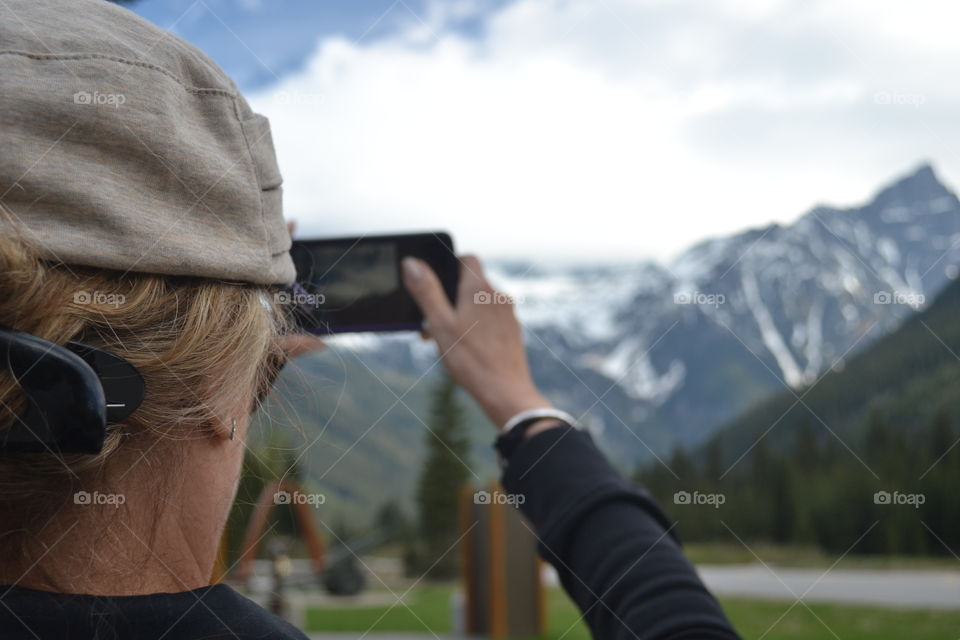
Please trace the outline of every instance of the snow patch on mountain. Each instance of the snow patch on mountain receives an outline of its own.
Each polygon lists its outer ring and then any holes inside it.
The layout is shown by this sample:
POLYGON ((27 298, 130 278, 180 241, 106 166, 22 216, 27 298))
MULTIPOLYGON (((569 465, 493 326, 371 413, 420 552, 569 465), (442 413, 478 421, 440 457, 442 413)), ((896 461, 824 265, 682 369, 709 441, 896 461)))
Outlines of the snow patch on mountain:
POLYGON ((802 371, 773 322, 772 316, 760 295, 758 286, 754 274, 747 272, 742 272, 742 279, 743 291, 752 315, 758 326, 763 343, 774 357, 786 382, 791 386, 796 387, 804 383, 807 379, 806 371, 802 371))
POLYGON ((638 338, 624 340, 618 345, 604 358, 593 361, 587 357, 581 361, 611 379, 615 385, 621 386, 630 397, 650 402, 655 405, 659 404, 669 397, 682 384, 686 368, 681 360, 676 359, 671 361, 666 371, 660 374, 651 360, 649 346, 638 338))
MULTIPOLYGON (((895 327, 915 309, 901 300, 931 299, 949 279, 960 275, 960 201, 937 180, 930 167, 924 167, 881 190, 873 201, 855 209, 818 206, 789 225, 775 225, 700 242, 666 264, 586 265, 549 266, 495 261, 485 266, 491 283, 513 299, 539 383, 561 395, 565 408, 587 412, 596 425, 612 424, 605 437, 617 438, 619 423, 668 425, 672 433, 686 423, 696 424, 684 437, 697 439, 742 408, 737 402, 755 401, 758 391, 809 385, 826 369, 895 327)), ((338 336, 334 343, 364 353, 377 349, 377 361, 388 367, 412 367, 419 372, 437 366, 435 346, 416 337, 338 336)))

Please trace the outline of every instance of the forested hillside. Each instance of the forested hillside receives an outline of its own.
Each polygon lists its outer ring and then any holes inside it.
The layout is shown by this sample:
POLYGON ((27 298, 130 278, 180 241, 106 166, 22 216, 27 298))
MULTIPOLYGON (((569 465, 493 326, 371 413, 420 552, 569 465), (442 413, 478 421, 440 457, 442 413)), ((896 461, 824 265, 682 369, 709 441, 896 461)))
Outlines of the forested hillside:
POLYGON ((637 475, 669 506, 687 540, 732 540, 731 530, 744 539, 816 544, 840 554, 856 543, 855 552, 943 553, 960 548, 960 504, 955 495, 960 483, 960 448, 956 442, 960 414, 960 283, 953 283, 923 312, 908 319, 902 327, 805 388, 784 391, 726 426, 704 447, 689 455, 678 451, 666 463, 647 466, 637 475), (724 496, 711 504, 674 504, 676 491, 724 496))

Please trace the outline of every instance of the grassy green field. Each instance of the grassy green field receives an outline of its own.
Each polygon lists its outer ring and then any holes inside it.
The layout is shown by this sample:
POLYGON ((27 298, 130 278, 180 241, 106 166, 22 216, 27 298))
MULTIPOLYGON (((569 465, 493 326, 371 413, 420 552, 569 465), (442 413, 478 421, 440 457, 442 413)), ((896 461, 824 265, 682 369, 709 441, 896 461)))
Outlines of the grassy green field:
MULTIPOLYGON (((960 628, 960 611, 947 612, 814 604, 790 608, 790 603, 735 599, 724 599, 723 604, 735 626, 745 639, 800 640, 840 637, 844 640, 925 640, 957 638, 960 628)), ((394 631, 446 633, 450 630, 450 601, 453 588, 449 586, 425 586, 410 594, 406 600, 406 606, 332 609, 311 609, 307 615, 307 631, 394 631)), ((580 614, 560 589, 548 589, 548 632, 542 640, 591 640, 586 628, 580 621, 580 614)))

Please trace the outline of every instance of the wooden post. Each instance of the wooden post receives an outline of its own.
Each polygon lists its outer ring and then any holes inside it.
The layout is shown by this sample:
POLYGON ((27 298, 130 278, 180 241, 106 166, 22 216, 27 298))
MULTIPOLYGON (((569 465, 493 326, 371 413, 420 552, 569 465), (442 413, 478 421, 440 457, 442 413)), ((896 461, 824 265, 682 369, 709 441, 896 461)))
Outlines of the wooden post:
POLYGON ((537 539, 510 497, 496 484, 483 491, 475 491, 469 487, 461 492, 460 526, 463 537, 461 551, 465 600, 466 629, 468 633, 482 635, 500 640, 541 635, 546 628, 545 601, 540 573, 541 563, 537 554, 537 539))
MULTIPOLYGON (((236 571, 237 578, 242 581, 249 579, 260 542, 263 536, 270 511, 275 507, 274 495, 283 490, 292 496, 300 491, 300 487, 288 481, 269 483, 264 487, 255 505, 246 529, 241 555, 236 571)), ((314 518, 311 507, 305 503, 294 500, 290 504, 307 546, 311 561, 313 571, 318 574, 325 569, 325 548, 314 518)))

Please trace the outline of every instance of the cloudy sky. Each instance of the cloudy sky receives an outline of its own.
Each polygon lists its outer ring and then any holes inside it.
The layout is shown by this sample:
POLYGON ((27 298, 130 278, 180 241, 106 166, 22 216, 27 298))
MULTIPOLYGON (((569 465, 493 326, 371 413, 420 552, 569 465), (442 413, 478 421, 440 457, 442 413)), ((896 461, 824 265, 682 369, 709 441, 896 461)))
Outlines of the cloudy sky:
POLYGON ((701 238, 794 219, 814 204, 854 205, 921 162, 931 161, 948 185, 960 184, 960 39, 955 35, 959 10, 942 1, 822 0, 394 0, 141 0, 135 10, 202 47, 238 80, 256 110, 270 117, 285 184, 286 212, 300 221, 301 236, 443 228, 452 231, 460 247, 489 256, 583 261, 670 257, 701 238))

